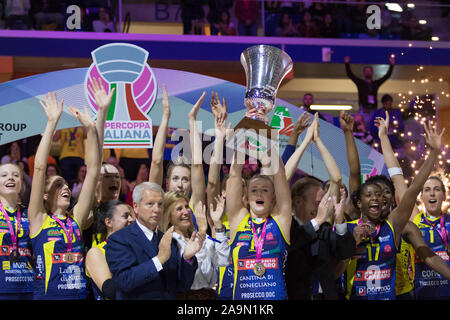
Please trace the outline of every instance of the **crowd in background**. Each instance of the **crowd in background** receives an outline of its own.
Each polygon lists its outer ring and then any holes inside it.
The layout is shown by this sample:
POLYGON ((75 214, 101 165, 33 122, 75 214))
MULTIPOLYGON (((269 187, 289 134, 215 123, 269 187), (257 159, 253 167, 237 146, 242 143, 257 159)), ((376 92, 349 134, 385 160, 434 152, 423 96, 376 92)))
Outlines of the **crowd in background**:
MULTIPOLYGON (((381 18, 381 28, 369 30, 366 25, 368 15, 366 11, 368 5, 363 0, 358 4, 335 3, 331 4, 308 1, 264 1, 264 11, 262 15, 261 1, 245 0, 181 0, 179 18, 183 25, 183 34, 239 35, 248 36, 262 35, 284 37, 357 38, 367 38, 401 40, 431 40, 432 28, 419 23, 418 9, 408 8, 404 3, 402 12, 390 11, 380 0, 381 18), (258 32, 262 27, 264 18, 264 35, 258 32), (207 24, 210 31, 204 31, 207 24)), ((99 0, 0 0, 0 20, 3 20, 5 29, 68 30, 65 22, 69 15, 66 11, 67 7, 74 4, 81 8, 81 25, 76 31, 117 32, 118 16, 115 1, 99 0)), ((441 9, 444 17, 446 8, 441 9)), ((132 11, 130 17, 133 22, 132 11)))

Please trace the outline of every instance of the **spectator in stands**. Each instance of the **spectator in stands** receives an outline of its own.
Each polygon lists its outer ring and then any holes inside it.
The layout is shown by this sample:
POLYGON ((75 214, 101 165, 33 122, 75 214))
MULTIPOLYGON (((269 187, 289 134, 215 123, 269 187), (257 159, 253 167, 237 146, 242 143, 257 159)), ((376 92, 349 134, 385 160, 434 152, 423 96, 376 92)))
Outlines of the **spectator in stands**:
POLYGON ((326 13, 324 17, 324 21, 323 22, 320 26, 321 26, 320 31, 321 37, 326 38, 337 38, 340 36, 339 35, 336 24, 333 20, 331 13, 326 13))
POLYGON ((387 73, 381 78, 373 81, 373 68, 370 66, 364 66, 363 71, 364 78, 359 78, 351 71, 350 64, 350 57, 348 56, 345 57, 345 67, 347 75, 355 84, 357 86, 359 103, 360 111, 364 118, 364 124, 367 129, 371 128, 370 127, 370 121, 373 114, 377 108, 377 97, 378 89, 391 75, 393 71, 395 62, 395 58, 392 54, 390 57, 390 66, 387 73))
POLYGON ((32 11, 37 25, 39 29, 52 30, 64 30, 64 16, 62 12, 61 0, 32 0, 31 7, 32 5, 32 11))
POLYGON ((50 163, 51 164, 47 164, 46 173, 46 178, 47 178, 52 176, 61 175, 61 171, 58 165, 50 163))
POLYGON ((374 140, 372 136, 369 131, 369 130, 366 129, 363 116, 360 114, 356 114, 352 115, 354 119, 354 124, 353 135, 366 143, 366 144, 371 145, 373 144, 374 140))
POLYGON ((291 15, 286 12, 281 14, 277 29, 276 30, 276 36, 281 37, 298 37, 300 34, 297 27, 294 26, 291 15))
POLYGON ((8 163, 12 163, 16 164, 19 160, 27 161, 25 157, 22 158, 21 153, 21 149, 18 141, 13 141, 9 146, 8 150, 8 154, 4 155, 1 159, 1 164, 8 163))
POLYGON ((414 16, 410 16, 407 21, 403 23, 401 34, 401 39, 404 40, 430 40, 430 33, 428 28, 428 30, 424 30, 418 23, 418 19, 414 16))
POLYGON ((202 6, 206 4, 206 0, 181 0, 181 17, 183 24, 183 34, 204 34, 204 24, 203 20, 205 16, 204 10, 202 6))
MULTIPOLYGON (((209 10, 207 17, 207 19, 210 25, 210 29, 211 35, 217 35, 220 31, 218 25, 222 23, 224 12, 227 12, 224 14, 228 15, 228 21, 230 20, 229 16, 229 11, 233 5, 233 0, 208 0, 209 10)), ((221 33, 221 35, 228 35, 224 29, 224 33, 221 33)))
POLYGON ((32 29, 32 23, 30 18, 28 14, 31 7, 30 4, 30 0, 7 0, 6 3, 7 18, 6 23, 6 29, 17 29, 18 27, 16 24, 17 21, 21 21, 25 25, 27 29, 32 29))
POLYGON ((298 29, 301 37, 320 37, 320 33, 318 28, 309 11, 305 11, 303 15, 303 18, 300 24, 298 29))
POLYGON ((373 114, 371 122, 371 128, 370 128, 372 136, 375 137, 375 141, 379 142, 378 132, 378 128, 375 124, 374 120, 378 117, 385 119, 386 117, 386 112, 388 112, 389 116, 388 135, 391 145, 394 150, 402 148, 403 144, 400 134, 404 132, 404 128, 405 128, 400 110, 392 107, 393 99, 389 94, 384 94, 381 100, 383 107, 379 109, 373 114))
POLYGON ((364 5, 365 0, 360 0, 361 4, 356 5, 352 5, 350 11, 350 17, 346 18, 351 20, 351 32, 357 34, 364 33, 368 30, 366 26, 367 18, 366 9, 366 5, 364 5))
POLYGON ((109 11, 107 8, 101 7, 99 10, 98 15, 99 19, 93 21, 93 28, 94 32, 116 32, 115 24, 111 20, 109 11))
POLYGON ((332 12, 333 21, 336 23, 336 28, 337 26, 338 33, 342 33, 347 34, 351 32, 351 22, 349 18, 351 9, 351 6, 349 6, 345 4, 345 0, 341 0, 342 4, 339 3, 329 4, 329 11, 332 12))
POLYGON ((250 0, 237 0, 235 6, 235 14, 238 20, 238 34, 244 36, 257 36, 257 22, 259 15, 259 2, 250 0))
POLYGON ((265 18, 265 36, 275 36, 276 34, 276 30, 278 25, 280 14, 280 7, 281 3, 278 1, 266 1, 264 2, 265 12, 264 16, 265 18))
POLYGON ((84 163, 84 159, 85 155, 84 150, 84 146, 86 134, 86 129, 83 127, 75 127, 73 128, 67 128, 59 130, 54 134, 53 141, 55 142, 59 141, 61 145, 61 151, 59 157, 59 163, 63 178, 71 185, 76 177, 78 170, 84 163))
POLYGON ((321 25, 324 21, 327 11, 323 4, 319 2, 315 2, 310 8, 309 10, 311 14, 313 21, 317 22, 316 23, 316 25, 321 25))
POLYGON ((218 30, 218 34, 223 36, 228 35, 236 35, 237 33, 234 23, 230 21, 230 15, 228 11, 228 10, 221 12, 220 20, 215 24, 214 23, 214 28, 218 30))
POLYGON ((86 165, 82 165, 79 169, 77 175, 77 177, 73 184, 72 191, 72 196, 74 200, 78 200, 78 197, 81 191, 86 175, 86 165))

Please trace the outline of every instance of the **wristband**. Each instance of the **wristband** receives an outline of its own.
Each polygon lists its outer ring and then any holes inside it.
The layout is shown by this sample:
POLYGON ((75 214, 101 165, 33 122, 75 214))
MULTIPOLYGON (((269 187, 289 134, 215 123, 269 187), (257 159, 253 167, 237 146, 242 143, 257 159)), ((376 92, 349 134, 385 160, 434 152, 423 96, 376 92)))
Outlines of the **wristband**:
POLYGON ((225 226, 223 225, 222 224, 221 228, 215 228, 215 232, 219 232, 224 233, 226 230, 225 226))
POLYGON ((190 259, 186 259, 183 255, 183 258, 187 263, 192 264, 194 262, 194 258, 195 256, 190 259))
POLYGON ((402 169, 399 167, 394 167, 392 168, 388 168, 388 172, 390 177, 394 176, 395 175, 403 175, 402 169))

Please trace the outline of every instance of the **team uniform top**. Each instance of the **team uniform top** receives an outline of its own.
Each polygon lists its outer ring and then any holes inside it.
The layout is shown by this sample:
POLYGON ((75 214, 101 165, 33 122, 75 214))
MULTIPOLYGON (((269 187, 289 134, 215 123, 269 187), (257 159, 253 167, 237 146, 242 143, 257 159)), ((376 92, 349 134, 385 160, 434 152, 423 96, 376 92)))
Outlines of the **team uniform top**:
MULTIPOLYGON (((384 221, 380 226, 378 234, 376 236, 364 238, 357 247, 354 255, 349 262, 345 275, 346 291, 346 299, 359 300, 395 300, 396 258, 397 251, 395 243, 394 231, 389 221, 384 221)), ((353 233, 354 228, 358 225, 359 220, 348 222, 349 231, 353 233)))
MULTIPOLYGON (((32 248, 36 257, 36 265, 35 269, 36 279, 34 287, 34 295, 33 299, 55 299, 59 300, 80 299, 84 299, 88 296, 87 285, 87 279, 85 275, 83 264, 84 256, 81 238, 81 232, 78 224, 72 216, 70 219, 73 229, 72 244, 72 251, 68 253, 67 246, 67 238, 65 232, 57 222, 48 214, 39 232, 35 235, 31 237, 32 248)), ((60 219, 67 229, 69 228, 67 217, 60 219)))
MULTIPOLYGON (((228 266, 224 267, 218 267, 218 284, 216 289, 217 291, 217 295, 219 300, 232 300, 233 296, 233 264, 231 261, 228 266)), ((225 233, 228 240, 230 243, 230 235, 229 222, 226 214, 225 214, 222 222, 225 228, 225 233)))
POLYGON ((254 269, 256 261, 255 240, 254 242, 250 214, 247 214, 239 224, 235 235, 231 242, 231 248, 234 272, 233 285, 233 300, 259 300, 263 299, 276 300, 283 300, 287 298, 286 288, 284 280, 284 272, 287 255, 287 250, 289 245, 284 235, 275 218, 271 215, 266 219, 258 223, 254 222, 256 232, 259 238, 265 221, 267 220, 266 229, 266 233, 262 250, 261 261, 265 268, 265 273, 260 276, 256 275, 254 269))
POLYGON ((10 256, 13 249, 12 244, 13 244, 8 224, 5 216, 0 210, 0 259, 2 267, 0 274, 0 293, 5 294, 16 293, 29 293, 33 292, 34 273, 32 267, 32 254, 29 233, 29 222, 27 214, 27 209, 20 207, 20 229, 17 233, 17 218, 18 214, 17 207, 13 212, 5 208, 12 227, 16 235, 18 235, 18 250, 20 254, 20 260, 16 262, 11 261, 10 256))
POLYGON ((401 237, 400 249, 397 254, 396 273, 396 279, 395 290, 397 296, 411 292, 414 288, 414 252, 415 252, 411 245, 401 237))
MULTIPOLYGON (((415 267, 414 288, 416 299, 450 299, 450 285, 449 281, 426 265, 426 263, 418 257, 416 255, 415 262, 415 267)), ((441 217, 432 218, 430 217, 426 217, 424 213, 420 213, 414 218, 414 222, 420 230, 424 240, 433 252, 438 255, 450 266, 449 256, 446 250, 445 244, 439 232, 443 226, 441 226, 441 217)), ((443 217, 445 228, 450 233, 450 218, 447 212, 443 217)))
MULTIPOLYGON (((93 280, 92 283, 92 288, 95 300, 105 300, 105 297, 104 297, 102 292, 97 286, 93 280)), ((98 242, 94 240, 92 243, 92 248, 98 248, 102 253, 105 257, 105 248, 104 248, 108 241, 98 242)), ((86 274, 89 278, 90 276, 86 269, 86 274)), ((101 237, 96 237, 99 238, 101 237)))

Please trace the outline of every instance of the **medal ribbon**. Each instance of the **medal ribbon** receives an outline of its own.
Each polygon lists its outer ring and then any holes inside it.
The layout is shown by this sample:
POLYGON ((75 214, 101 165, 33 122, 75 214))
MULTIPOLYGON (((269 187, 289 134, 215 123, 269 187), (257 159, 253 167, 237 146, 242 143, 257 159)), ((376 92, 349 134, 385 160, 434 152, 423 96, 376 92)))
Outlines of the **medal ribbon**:
POLYGON ((426 216, 426 214, 423 215, 424 218, 427 223, 428 224, 438 233, 444 243, 446 250, 448 247, 448 232, 445 227, 446 218, 447 214, 442 213, 440 219, 440 230, 437 229, 435 224, 432 223, 426 216))
MULTIPOLYGON (((379 235, 381 227, 381 225, 380 223, 377 227, 377 229, 374 235, 372 234, 370 234, 371 239, 372 241, 373 242, 375 238, 379 235)), ((362 218, 360 218, 358 222, 358 224, 359 226, 362 222, 362 218)))
POLYGON ((72 248, 73 230, 73 228, 71 220, 69 216, 67 216, 67 223, 69 227, 69 229, 67 229, 62 221, 54 215, 52 214, 50 214, 51 218, 52 218, 60 225, 64 232, 67 238, 67 248, 68 252, 71 252, 72 248))
POLYGON ((18 249, 18 235, 20 231, 21 225, 21 213, 19 209, 20 208, 17 208, 16 227, 16 231, 14 231, 14 229, 10 221, 9 215, 8 215, 6 210, 0 200, 0 209, 4 216, 7 222, 12 242, 12 249, 13 251, 18 249), (16 237, 16 233, 17 231, 17 235, 16 237))
POLYGON ((261 235, 258 237, 253 220, 254 219, 251 220, 253 236, 254 241, 255 245, 256 257, 256 262, 261 262, 262 250, 264 242, 264 240, 266 232, 266 226, 268 218, 267 218, 264 223, 262 230, 261 235))

